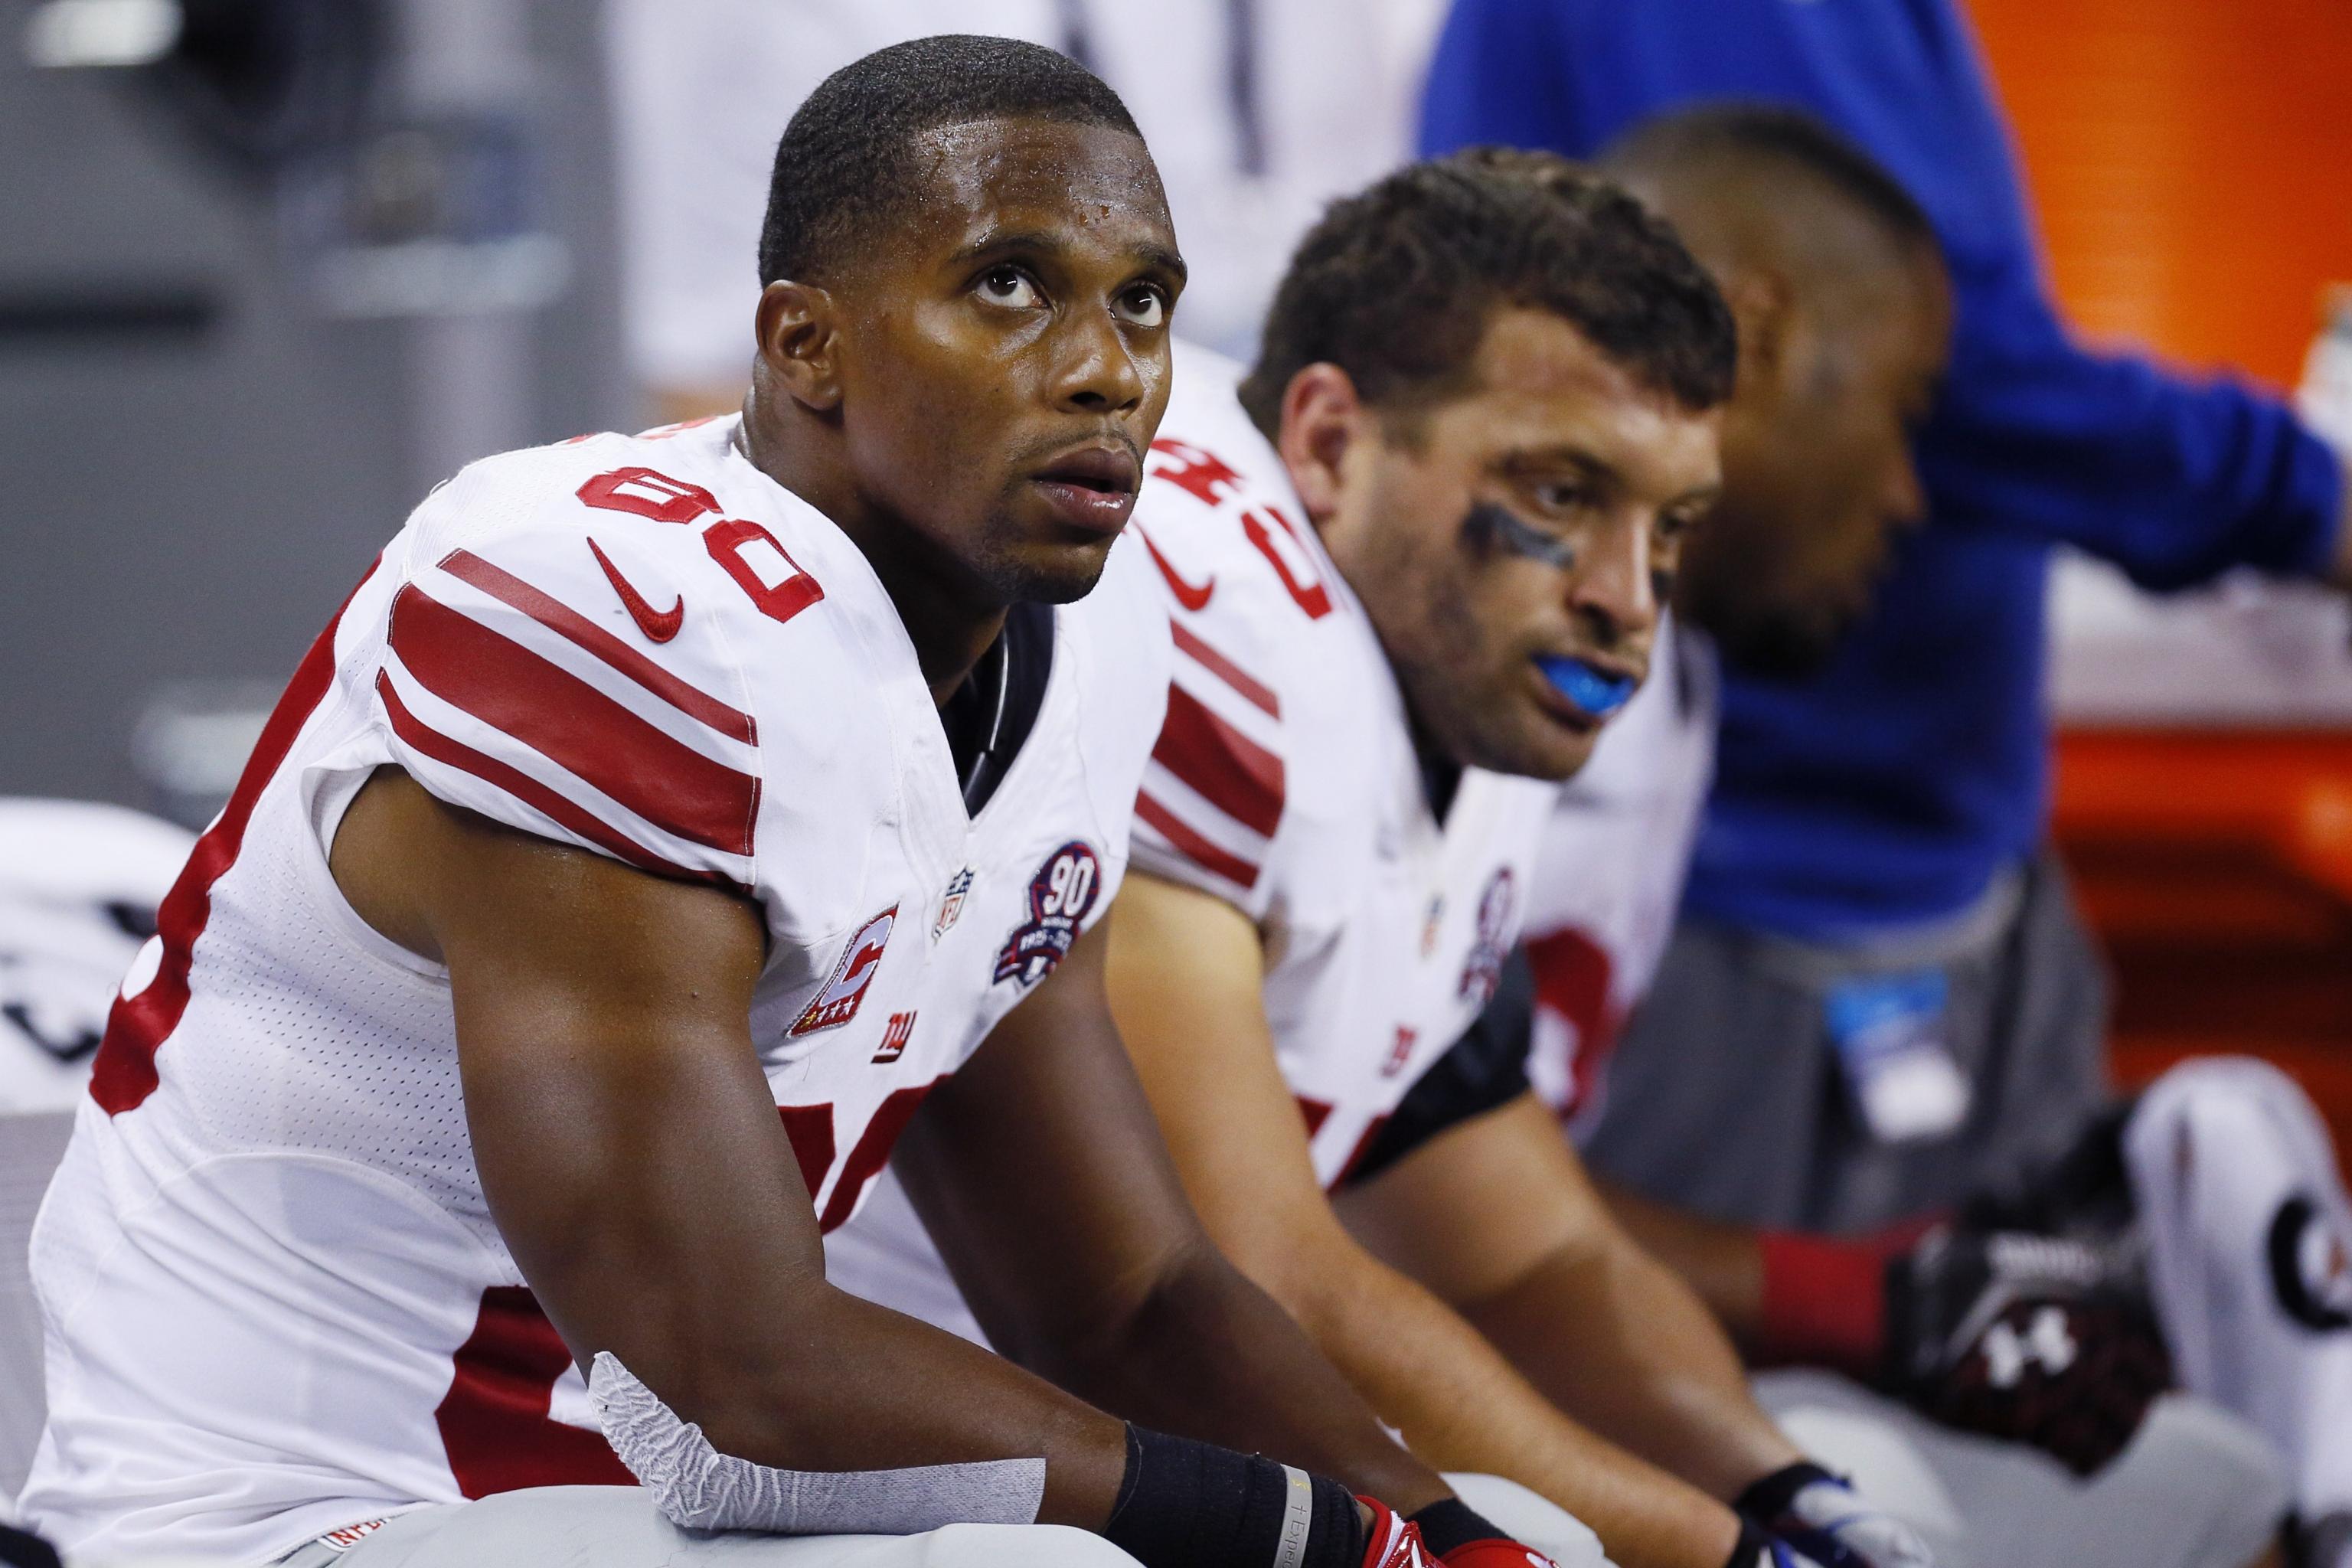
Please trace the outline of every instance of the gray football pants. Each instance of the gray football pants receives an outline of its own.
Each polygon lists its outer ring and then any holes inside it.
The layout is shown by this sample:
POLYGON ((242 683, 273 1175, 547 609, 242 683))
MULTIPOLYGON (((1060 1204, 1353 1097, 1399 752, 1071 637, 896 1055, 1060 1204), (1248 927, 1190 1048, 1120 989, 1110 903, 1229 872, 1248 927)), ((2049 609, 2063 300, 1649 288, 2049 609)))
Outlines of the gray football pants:
POLYGON ((1596 1121, 1578 1140, 1593 1171, 1658 1201, 1735 1223, 1832 1232, 1868 1229, 1962 1201, 1981 1187, 2008 1187, 2023 1171, 2067 1147, 2110 1097, 2103 1071, 2106 988, 2100 958, 2074 910, 2056 857, 2046 854, 1998 882, 1977 906, 1934 928, 1849 945, 1818 945, 1685 918, 1609 1063, 1596 1121), (1854 1110, 1823 1013, 1828 990, 1843 980, 1934 966, 1948 985, 1943 1037, 1974 1093, 1969 1116, 1951 1135, 1895 1145, 1876 1141, 1854 1110))
POLYGON ((1759 1400, 1799 1447, 1826 1467, 1851 1477, 1865 1498, 1911 1524, 1935 1552, 1938 1568, 2243 1568, 2272 1545, 2289 1500, 2282 1463, 2259 1433, 2235 1417, 2191 1397, 2169 1394, 2158 1402, 2128 1447, 2102 1471, 2084 1481, 2037 1449, 1953 1431, 1830 1373, 1794 1371, 1762 1373, 1754 1382, 1759 1400))
MULTIPOLYGON (((962 1524, 914 1535, 774 1536, 748 1532, 700 1532, 680 1530, 660 1515, 645 1491, 628 1487, 552 1487, 518 1490, 463 1504, 429 1506, 401 1514, 347 1546, 314 1541, 278 1559, 278 1568, 516 1568, 523 1563, 558 1568, 694 1568, 705 1563, 733 1568, 1136 1568, 1133 1559, 1096 1534, 1066 1527, 962 1524)), ((1595 1536, 1566 1513, 1515 1483, 1487 1476, 1448 1477, 1465 1500, 1517 1538, 1547 1552, 1563 1568, 1609 1568, 1595 1536)))

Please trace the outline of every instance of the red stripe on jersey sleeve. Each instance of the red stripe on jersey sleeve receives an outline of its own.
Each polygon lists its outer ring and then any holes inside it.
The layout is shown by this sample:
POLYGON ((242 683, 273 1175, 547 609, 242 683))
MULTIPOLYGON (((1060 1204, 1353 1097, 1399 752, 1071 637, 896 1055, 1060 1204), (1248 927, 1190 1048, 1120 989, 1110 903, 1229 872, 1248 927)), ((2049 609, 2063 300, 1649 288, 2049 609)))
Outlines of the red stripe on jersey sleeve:
POLYGON ((439 563, 439 568, 498 598, 585 649, 683 712, 730 737, 747 743, 757 742, 753 717, 698 689, 609 633, 570 606, 467 551, 458 550, 439 563))
POLYGON ((435 600, 410 584, 394 598, 389 642, 410 674, 442 700, 561 765, 643 818, 680 837, 732 855, 751 855, 759 783, 753 776, 710 759, 678 742, 586 683, 525 647, 435 600))
POLYGON ((1213 806, 1256 833, 1272 837, 1279 823, 1284 805, 1285 772, 1282 760, 1213 713, 1180 685, 1171 685, 1163 726, 1152 756, 1213 806))
POLYGON ((158 909, 157 932, 163 948, 156 974, 137 994, 115 1000, 92 1068, 91 1097, 110 1116, 136 1108, 159 1086, 156 1053, 183 1017, 192 994, 193 948, 208 923, 212 889, 234 864, 259 795, 290 751, 301 730, 332 687, 335 668, 333 643, 344 611, 381 563, 373 563, 306 654, 270 715, 222 813, 204 833, 158 909))
POLYGON ((1182 625, 1171 618, 1171 628, 1175 646, 1234 689, 1236 692, 1272 717, 1280 718, 1278 696, 1182 625))
POLYGON ((1245 890, 1254 888, 1261 868, 1222 848, 1190 827, 1148 792, 1139 794, 1134 806, 1135 815, 1163 836, 1176 850, 1202 868, 1234 883, 1245 890))
POLYGON ((436 761, 465 772, 509 795, 626 862, 655 874, 734 889, 740 885, 719 875, 677 866, 624 836, 573 802, 509 764, 429 728, 401 703, 387 676, 379 671, 375 684, 394 733, 414 750, 436 761))

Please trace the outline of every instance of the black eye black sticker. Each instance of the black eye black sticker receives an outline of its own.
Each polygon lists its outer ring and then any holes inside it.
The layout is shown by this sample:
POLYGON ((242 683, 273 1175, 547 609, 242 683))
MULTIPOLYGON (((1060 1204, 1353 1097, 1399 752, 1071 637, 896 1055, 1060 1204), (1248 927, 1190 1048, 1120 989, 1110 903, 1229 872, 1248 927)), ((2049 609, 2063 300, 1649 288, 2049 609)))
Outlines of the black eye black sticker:
POLYGON ((1573 566, 1577 552, 1569 542, 1540 531, 1498 503, 1482 502, 1473 506, 1460 525, 1463 539, 1481 553, 1500 550, 1564 570, 1573 566))

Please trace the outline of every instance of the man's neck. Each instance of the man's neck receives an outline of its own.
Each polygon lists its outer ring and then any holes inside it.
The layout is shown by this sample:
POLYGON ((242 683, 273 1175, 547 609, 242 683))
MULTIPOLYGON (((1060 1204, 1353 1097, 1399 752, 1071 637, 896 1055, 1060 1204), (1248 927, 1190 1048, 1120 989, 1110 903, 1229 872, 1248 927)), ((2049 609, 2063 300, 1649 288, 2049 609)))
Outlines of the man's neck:
POLYGON ((888 595, 917 653, 919 667, 935 703, 942 705, 966 682, 978 661, 1002 633, 1007 606, 975 606, 968 589, 917 542, 919 536, 900 520, 868 502, 845 467, 761 419, 755 395, 747 400, 738 438, 740 448, 753 466, 833 521, 864 554, 888 595))

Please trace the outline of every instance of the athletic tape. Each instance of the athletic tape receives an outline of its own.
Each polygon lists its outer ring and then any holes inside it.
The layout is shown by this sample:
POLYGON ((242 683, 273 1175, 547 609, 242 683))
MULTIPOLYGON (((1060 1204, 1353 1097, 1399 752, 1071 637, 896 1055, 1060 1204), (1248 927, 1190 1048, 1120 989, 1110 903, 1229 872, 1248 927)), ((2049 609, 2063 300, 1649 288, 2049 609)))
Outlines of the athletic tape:
POLYGON ((1043 1497, 1046 1461, 1041 1457, 879 1470, 813 1472, 772 1468, 716 1451, 696 1424, 684 1422, 609 1352, 596 1354, 588 1387, 603 1432, 622 1461, 646 1489, 666 1518, 685 1529, 754 1531, 780 1534, 873 1533, 910 1535, 958 1522, 1026 1524, 1034 1522, 1043 1497))

